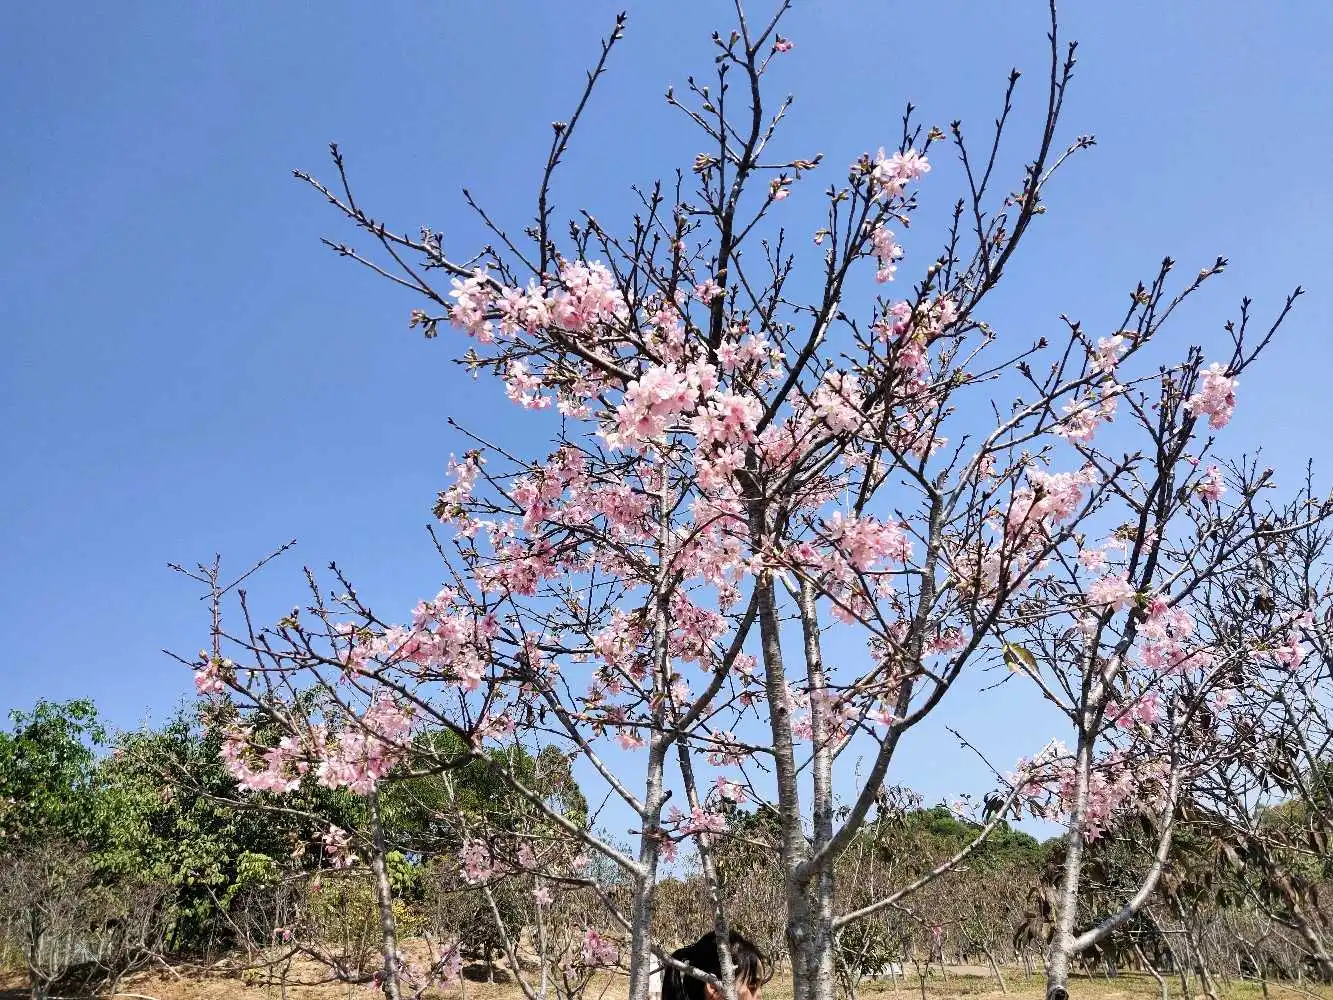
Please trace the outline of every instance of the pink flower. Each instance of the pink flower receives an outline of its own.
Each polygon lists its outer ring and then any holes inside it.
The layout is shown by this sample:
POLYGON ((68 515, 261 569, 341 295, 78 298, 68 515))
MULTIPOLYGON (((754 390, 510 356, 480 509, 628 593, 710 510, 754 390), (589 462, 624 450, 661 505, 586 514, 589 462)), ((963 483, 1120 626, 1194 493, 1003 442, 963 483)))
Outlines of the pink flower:
POLYGON ((632 447, 661 435, 673 421, 695 408, 701 394, 709 394, 717 387, 717 372, 711 365, 696 363, 683 368, 670 364, 651 367, 637 380, 629 384, 615 413, 615 429, 608 437, 608 442, 617 447, 632 447))
POLYGON ((219 674, 218 663, 209 657, 204 665, 195 671, 194 676, 196 690, 199 695, 204 696, 224 693, 225 685, 219 674))
POLYGON ((619 957, 618 947, 615 943, 603 937, 592 929, 588 929, 585 933, 580 949, 580 953, 584 963, 590 966, 607 966, 615 964, 619 957))
POLYGON ((940 655, 956 651, 964 647, 967 643, 968 637, 963 631, 955 627, 946 627, 939 630, 925 642, 923 652, 928 655, 940 655))
POLYGON ((927 158, 910 148, 904 152, 898 151, 887 157, 883 148, 881 148, 871 170, 872 182, 882 196, 900 195, 908 183, 917 180, 931 169, 927 158))
POLYGON ((896 243, 894 233, 882 225, 878 225, 869 234, 873 254, 880 265, 876 275, 876 281, 882 283, 893 280, 896 269, 896 262, 903 257, 903 249, 896 243))
POLYGON ((891 712, 884 708, 874 708, 867 712, 867 719, 871 722, 883 727, 889 727, 898 721, 896 716, 891 712))
POLYGON ((790 51, 794 47, 794 43, 787 39, 779 35, 776 39, 774 46, 774 52, 783 53, 790 51))
POLYGON ((1054 433, 1072 442, 1087 444, 1093 440, 1100 420, 1110 421, 1114 418, 1118 400, 1116 395, 1109 395, 1098 401, 1091 398, 1072 399, 1063 406, 1064 416, 1054 429, 1054 433))
POLYGON ((863 408, 863 397, 853 378, 842 372, 827 373, 812 395, 811 402, 814 413, 835 433, 853 431, 863 426, 865 419, 863 408))
POLYGON ((493 861, 489 850, 485 843, 475 840, 466 840, 459 854, 464 881, 474 885, 483 882, 490 878, 494 871, 493 861))
POLYGON ((762 404, 755 397, 727 392, 718 392, 711 397, 707 405, 691 419, 690 425, 701 445, 718 444, 747 444, 754 440, 754 430, 763 412, 762 404))
POLYGON ((1079 550, 1078 561, 1082 567, 1094 572, 1102 569, 1106 563, 1106 552, 1100 548, 1088 548, 1079 550))
POLYGON ((497 305, 501 314, 501 331, 507 334, 521 332, 533 333, 551 323, 550 307, 545 297, 547 289, 533 282, 525 292, 515 288, 506 288, 502 290, 497 305))
POLYGON ((829 539, 841 552, 852 567, 863 572, 886 560, 904 562, 911 558, 911 541, 898 525, 879 521, 872 517, 845 517, 841 511, 835 511, 828 521, 826 528, 829 539))
POLYGON ((533 890, 532 895, 535 902, 538 906, 546 906, 551 904, 553 900, 553 894, 549 887, 542 885, 533 890))
POLYGON ((628 750, 632 750, 639 749, 646 745, 646 741, 629 728, 623 727, 617 733, 616 740, 621 749, 628 750))
POLYGON ((1293 628, 1289 633, 1285 642, 1271 651, 1270 656, 1274 662, 1290 670, 1294 670, 1299 667, 1304 657, 1304 653, 1301 647, 1301 637, 1299 631, 1293 628))
POLYGON ((324 852, 331 865, 335 868, 346 868, 351 866, 357 859, 351 845, 351 836, 347 832, 336 826, 331 825, 321 837, 324 852))
POLYGON ((1023 543, 1024 547, 1036 547, 1045 541, 1050 526, 1072 518, 1083 501, 1085 488, 1095 482, 1096 470, 1090 466, 1077 473, 1063 473, 1049 474, 1034 465, 1027 467, 1026 475, 1031 486, 1015 491, 1005 522, 1005 536, 1011 541, 1023 543))
POLYGON ((727 824, 725 818, 721 814, 705 809, 701 806, 692 807, 689 819, 681 825, 680 830, 681 834, 722 833, 727 830, 727 824))
POLYGON ((695 291, 696 298, 704 304, 710 304, 725 294, 725 290, 711 277, 706 281, 696 286, 695 291))
POLYGON ((1108 375, 1113 374, 1127 345, 1125 337, 1119 333, 1109 338, 1100 338, 1092 354, 1092 365, 1095 370, 1108 375))
POLYGON ((318 782, 329 788, 345 788, 357 794, 369 794, 378 782, 388 774, 400 760, 413 723, 410 711, 399 707, 389 697, 379 697, 367 709, 359 721, 353 720, 340 733, 332 744, 324 748, 317 770, 318 782))
POLYGON ((486 315, 491 306, 491 284, 483 271, 464 280, 453 279, 450 297, 456 301, 450 311, 450 321, 456 326, 466 330, 469 335, 475 337, 482 343, 490 343, 494 339, 492 325, 486 315))
POLYGON ((224 742, 221 755, 228 773, 245 789, 283 794, 293 791, 300 786, 303 777, 308 772, 309 766, 301 747, 292 737, 285 737, 275 746, 263 751, 261 769, 253 769, 244 756, 251 734, 235 730, 228 733, 224 742))
POLYGON ((1130 730, 1142 727, 1151 727, 1156 723, 1160 715, 1160 697, 1156 692, 1150 692, 1142 696, 1126 707, 1112 706, 1108 711, 1108 716, 1113 723, 1120 728, 1130 730))
POLYGON ((1087 600, 1090 605, 1107 608, 1114 611, 1127 607, 1133 602, 1136 593, 1124 574, 1104 576, 1091 584, 1087 590, 1087 600))
POLYGON ((1215 503, 1219 502, 1225 493, 1226 489, 1220 468, 1215 464, 1211 464, 1206 471, 1205 477, 1197 484, 1196 488, 1200 495, 1207 501, 1215 503))
POLYGON ((527 409, 543 409, 550 406, 551 398, 540 393, 543 386, 542 380, 529 372, 526 365, 518 360, 510 363, 504 379, 506 386, 506 394, 509 400, 527 409))
POLYGON ((609 269, 604 264, 574 261, 560 263, 560 279, 565 291, 548 300, 550 320, 558 327, 576 333, 587 333, 598 327, 628 315, 628 307, 609 269))
POLYGON ((1196 417, 1208 415, 1210 427, 1215 430, 1223 429, 1232 417, 1236 403, 1235 394, 1238 381, 1227 376, 1222 364, 1214 363, 1202 373, 1200 390, 1189 397, 1185 408, 1196 417))
POLYGON ((433 968, 438 977, 441 986, 448 986, 460 982, 462 978, 462 960, 461 953, 456 945, 443 953, 433 968))
POLYGON ((746 801, 748 796, 743 786, 724 777, 720 776, 715 779, 714 786, 719 796, 730 802, 741 803, 746 801))

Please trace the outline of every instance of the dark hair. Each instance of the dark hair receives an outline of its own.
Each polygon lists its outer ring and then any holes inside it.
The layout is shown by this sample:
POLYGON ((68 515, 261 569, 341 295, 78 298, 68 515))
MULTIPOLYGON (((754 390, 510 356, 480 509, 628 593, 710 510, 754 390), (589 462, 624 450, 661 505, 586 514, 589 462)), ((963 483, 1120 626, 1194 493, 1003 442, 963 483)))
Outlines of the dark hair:
MULTIPOLYGON (((753 989, 763 985, 771 977, 767 959, 754 943, 736 931, 731 931, 729 936, 731 960, 737 983, 743 983, 753 989)), ((673 952, 672 957, 706 973, 716 976, 721 975, 716 932, 709 932, 693 943, 673 952)), ((672 966, 666 966, 663 977, 662 1000, 706 1000, 706 983, 672 966)))

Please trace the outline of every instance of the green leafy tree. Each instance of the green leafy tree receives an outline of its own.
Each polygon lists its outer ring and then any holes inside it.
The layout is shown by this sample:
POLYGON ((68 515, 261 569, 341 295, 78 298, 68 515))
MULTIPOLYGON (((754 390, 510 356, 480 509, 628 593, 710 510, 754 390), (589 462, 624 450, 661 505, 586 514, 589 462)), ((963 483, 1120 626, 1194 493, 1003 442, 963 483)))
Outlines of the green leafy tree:
POLYGON ((287 872, 313 871, 323 865, 321 837, 331 825, 354 832, 365 824, 365 802, 350 793, 323 788, 312 782, 280 803, 268 794, 241 793, 222 763, 220 727, 204 725, 197 711, 182 706, 161 728, 123 733, 106 765, 109 793, 139 831, 126 861, 172 884, 177 894, 168 944, 178 952, 231 945, 232 928, 222 913, 256 865, 287 872))
POLYGON ((11 711, 12 732, 0 733, 0 844, 8 848, 33 845, 55 839, 79 843, 101 840, 105 818, 100 807, 98 777, 95 766, 98 748, 105 743, 106 733, 93 703, 84 699, 60 703, 40 700, 31 712, 11 711))

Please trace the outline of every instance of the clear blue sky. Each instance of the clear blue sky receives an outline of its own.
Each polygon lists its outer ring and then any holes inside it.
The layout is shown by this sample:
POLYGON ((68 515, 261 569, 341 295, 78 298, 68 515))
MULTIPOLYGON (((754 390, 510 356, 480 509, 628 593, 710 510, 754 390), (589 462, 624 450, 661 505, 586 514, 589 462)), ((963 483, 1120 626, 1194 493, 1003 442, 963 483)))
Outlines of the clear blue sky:
MULTIPOLYGON (((514 230, 526 223, 552 119, 566 118, 596 44, 618 6, 629 6, 630 28, 564 174, 560 206, 588 206, 612 228, 626 217, 629 186, 689 162, 697 144, 659 100, 666 84, 708 67, 708 30, 728 24, 723 2, 452 3, 188 4, 148 1, 120 4, 12 4, 0 44, 0 329, 3 333, 0 523, 0 710, 46 698, 93 696, 115 724, 161 717, 190 686, 190 676, 158 650, 196 651, 206 640, 207 618, 194 590, 164 567, 221 552, 235 568, 291 536, 301 539, 296 559, 255 585, 256 600, 271 618, 299 599, 297 567, 339 560, 375 605, 393 614, 436 588, 438 572, 423 529, 450 450, 449 413, 504 426, 510 410, 447 364, 450 348, 406 330, 409 298, 320 248, 318 237, 348 232, 289 172, 296 166, 327 175, 326 141, 341 142, 365 203, 401 230, 431 224, 460 252, 482 239, 459 194, 464 185, 514 230)), ((1060 180, 992 321, 1023 339, 1057 329, 1060 311, 1108 328, 1121 313, 1127 290, 1169 253, 1187 274, 1222 253, 1234 267, 1176 330, 1191 339, 1217 343, 1219 321, 1245 292, 1271 310, 1298 281, 1311 291, 1260 373, 1246 377, 1227 448, 1263 446, 1292 477, 1308 453, 1333 477, 1327 440, 1333 147, 1333 78, 1322 68, 1333 29, 1333 4, 1083 0, 1065 3, 1065 31, 1083 42, 1065 133, 1094 132, 1100 142, 1060 180)), ((777 72, 798 97, 786 141, 796 151, 828 153, 832 179, 858 152, 894 142, 904 100, 914 100, 926 121, 988 123, 1010 64, 1028 70, 1017 121, 1034 121, 1044 68, 1044 3, 1022 0, 890 4, 882 0, 799 0, 786 29, 797 45, 777 72)), ((1008 698, 956 698, 948 721, 979 730, 1004 763, 1042 742, 1008 698)), ((962 760, 925 742, 937 770, 923 784, 945 788, 962 760)), ((943 205, 959 191, 942 169, 923 192, 943 205)))

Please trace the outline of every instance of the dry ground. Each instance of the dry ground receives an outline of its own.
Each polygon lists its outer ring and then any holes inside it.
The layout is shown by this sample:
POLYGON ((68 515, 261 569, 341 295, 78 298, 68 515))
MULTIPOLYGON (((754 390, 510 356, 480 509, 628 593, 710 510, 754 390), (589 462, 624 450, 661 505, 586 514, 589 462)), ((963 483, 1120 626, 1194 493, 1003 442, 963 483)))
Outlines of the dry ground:
MULTIPOLYGON (((887 981, 864 984, 859 993, 860 1000, 949 1000, 956 997, 971 1000, 1043 1000, 1043 986, 1039 978, 1025 979, 1018 968, 1005 971, 1009 994, 1001 994, 993 977, 982 975, 980 969, 950 969, 945 978, 933 973, 923 984, 913 976, 896 986, 887 981)), ((131 976, 117 996, 126 1000, 137 997, 152 1000, 284 1000, 280 986, 220 975, 181 974, 174 976, 162 971, 131 976)), ((1158 984, 1147 974, 1123 973, 1114 979, 1077 977, 1070 983, 1072 1000, 1159 1000, 1158 984)), ((522 993, 515 985, 467 981, 426 995, 444 1000, 522 1000, 522 993)), ((372 986, 321 985, 287 987, 285 1000, 375 1000, 380 994, 372 986)), ((1315 992, 1302 987, 1270 984, 1269 1000, 1333 1000, 1333 991, 1315 992)), ((1235 982, 1221 985, 1220 1000, 1264 1000, 1258 984, 1235 982)), ((622 994, 623 980, 609 978, 585 994, 585 1000, 612 1000, 622 994)), ((0 1000, 17 1000, 28 995, 23 980, 0 976, 0 1000)), ((779 979, 764 987, 763 1000, 790 1000, 790 981, 779 979)), ((1168 980, 1173 1000, 1180 1000, 1179 980, 1168 980)), ((314 978, 316 969, 296 970, 314 978)))

